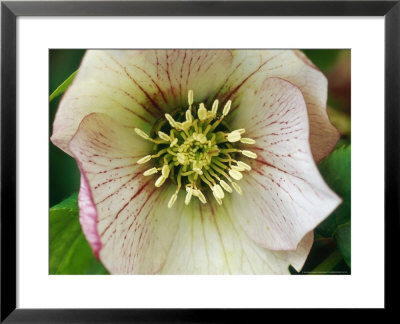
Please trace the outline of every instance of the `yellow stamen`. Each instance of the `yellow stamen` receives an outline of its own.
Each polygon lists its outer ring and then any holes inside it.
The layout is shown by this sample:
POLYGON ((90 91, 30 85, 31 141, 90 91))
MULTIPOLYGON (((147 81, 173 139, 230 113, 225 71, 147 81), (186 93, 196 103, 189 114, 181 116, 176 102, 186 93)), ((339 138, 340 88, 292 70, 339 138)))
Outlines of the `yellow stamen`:
POLYGON ((241 138, 240 141, 241 143, 248 144, 254 144, 257 142, 253 139, 249 138, 241 138))
POLYGON ((241 172, 246 170, 246 169, 238 165, 237 166, 233 165, 230 167, 234 170, 241 172))
POLYGON ((231 100, 228 100, 228 101, 225 105, 223 109, 223 115, 225 116, 229 113, 231 106, 231 100))
POLYGON ((153 167, 153 168, 147 170, 142 174, 145 176, 149 176, 158 172, 157 168, 153 167))
POLYGON ((243 168, 248 171, 250 171, 252 169, 251 166, 241 161, 237 161, 238 166, 242 167, 243 168))
POLYGON ((243 177, 242 173, 236 170, 232 169, 230 170, 229 171, 229 175, 236 180, 241 180, 243 177))
POLYGON ((157 187, 163 186, 162 185, 165 181, 167 178, 162 175, 156 180, 155 185, 157 187))
POLYGON ((241 136, 239 132, 237 131, 232 131, 232 132, 228 134, 227 138, 229 142, 236 142, 240 140, 241 138, 241 136))
POLYGON ((227 192, 232 193, 232 189, 231 188, 224 180, 220 180, 220 185, 223 186, 221 187, 227 191, 227 192))
POLYGON ((172 116, 169 114, 165 114, 165 117, 171 126, 171 127, 175 128, 176 127, 176 123, 172 116))
POLYGON ((188 93, 188 101, 190 107, 193 103, 193 97, 194 95, 193 90, 189 90, 188 93))
POLYGON ((166 163, 164 166, 163 164, 162 171, 162 176, 166 178, 167 178, 170 172, 170 169, 168 165, 166 163))
POLYGON ((239 141, 244 144, 254 144, 255 140, 248 138, 241 138, 246 129, 229 130, 229 125, 223 122, 224 117, 230 112, 232 103, 229 99, 222 110, 222 114, 217 117, 219 103, 218 99, 214 100, 211 109, 207 110, 203 102, 196 107, 192 107, 194 95, 193 90, 188 90, 188 97, 189 107, 171 114, 165 114, 165 121, 156 124, 151 133, 152 137, 138 128, 133 129, 139 136, 154 143, 153 148, 155 152, 151 155, 144 156, 137 161, 138 165, 154 159, 154 167, 143 172, 144 176, 161 173, 156 179, 155 186, 160 188, 169 177, 178 186, 175 192, 168 201, 168 208, 172 207, 175 203, 182 187, 186 189, 185 204, 189 205, 193 196, 198 197, 201 203, 207 203, 205 195, 201 190, 210 190, 218 204, 222 204, 225 197, 225 192, 232 193, 233 189, 242 195, 241 187, 231 180, 241 180, 243 176, 242 172, 251 170, 250 165, 236 159, 236 154, 240 152, 247 157, 257 158, 255 153, 235 147, 235 143, 239 141))
POLYGON ((246 156, 250 158, 255 159, 257 158, 257 154, 253 152, 246 150, 242 150, 241 153, 246 156))
POLYGON ((152 156, 150 155, 148 155, 142 158, 137 161, 137 164, 143 164, 151 160, 152 156))
POLYGON ((159 131, 158 134, 158 136, 162 139, 166 141, 170 141, 171 140, 170 136, 169 136, 165 133, 161 131, 159 131))
POLYGON ((178 193, 179 192, 175 192, 171 197, 168 203, 168 208, 171 208, 174 204, 177 199, 178 193))
POLYGON ((219 102, 217 98, 213 103, 212 108, 211 110, 214 115, 215 116, 216 116, 218 109, 218 104, 219 102))
POLYGON ((197 113, 200 120, 201 121, 205 121, 203 120, 207 119, 207 110, 202 102, 200 105, 200 107, 197 113))
POLYGON ((135 128, 134 131, 140 136, 145 139, 149 139, 150 138, 145 132, 138 128, 135 128))

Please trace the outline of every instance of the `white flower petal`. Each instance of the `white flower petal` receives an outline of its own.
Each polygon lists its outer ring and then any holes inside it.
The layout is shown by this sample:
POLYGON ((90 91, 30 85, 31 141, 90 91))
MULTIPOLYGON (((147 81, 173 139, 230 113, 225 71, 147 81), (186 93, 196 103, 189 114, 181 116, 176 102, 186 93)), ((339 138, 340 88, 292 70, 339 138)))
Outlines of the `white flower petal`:
POLYGON ((105 113, 124 125, 137 127, 148 132, 153 124, 162 114, 187 104, 188 89, 194 89, 194 101, 205 99, 212 95, 225 79, 232 60, 232 54, 227 50, 116 50, 112 51, 90 50, 86 54, 79 70, 72 84, 64 96, 59 106, 54 124, 52 139, 53 143, 70 154, 68 143, 76 131, 81 120, 87 115, 94 112, 105 113))
MULTIPOLYGON (((318 161, 328 154, 335 146, 340 136, 337 130, 330 122, 326 111, 327 89, 327 79, 300 51, 282 50, 239 50, 234 52, 234 60, 232 66, 232 71, 223 86, 214 98, 220 99, 221 103, 231 98, 232 102, 232 110, 236 109, 240 103, 245 92, 249 89, 255 90, 259 89, 264 80, 269 77, 279 77, 288 80, 299 88, 303 94, 306 102, 310 121, 310 139, 312 151, 315 160, 318 161)), ((242 123, 240 127, 248 128, 242 123)))
MULTIPOLYGON (((107 269, 114 274, 230 274, 277 274, 288 273, 288 265, 293 264, 298 270, 302 266, 311 246, 310 239, 301 244, 296 252, 269 251, 261 247, 249 237, 232 216, 234 210, 230 195, 226 195, 221 208, 210 197, 207 204, 203 204, 197 199, 191 199, 189 206, 185 206, 185 192, 180 191, 175 203, 170 210, 167 206, 175 191, 175 187, 170 185, 163 188, 155 188, 153 179, 141 175, 145 167, 133 163, 136 158, 131 153, 145 155, 148 148, 146 141, 137 139, 132 128, 123 127, 117 122, 103 114, 92 114, 85 117, 70 144, 70 148, 78 162, 87 182, 85 192, 91 195, 91 210, 98 214, 93 218, 91 213, 88 229, 82 223, 86 236, 90 229, 95 238, 100 238, 93 247, 107 269), (97 220, 97 233, 93 228, 94 220, 97 220)), ((81 203, 81 217, 86 217, 87 206, 81 203)))
POLYGON ((245 123, 250 137, 255 139, 258 143, 251 147, 258 155, 257 159, 248 161, 252 168, 241 181, 243 196, 234 201, 235 206, 233 218, 243 226, 251 237, 261 245, 269 249, 278 250, 294 250, 302 238, 322 221, 340 204, 341 200, 324 182, 312 157, 308 139, 309 130, 306 107, 302 94, 299 89, 287 81, 277 78, 268 78, 258 91, 248 89, 241 103, 246 109, 238 108, 233 127, 245 123))
MULTIPOLYGON (((151 144, 137 137, 132 128, 125 127, 106 115, 102 114, 91 114, 84 118, 75 136, 71 141, 69 146, 87 180, 87 187, 90 192, 92 200, 97 212, 97 234, 100 239, 102 249, 98 251, 98 246, 92 246, 99 255, 102 262, 111 273, 157 273, 165 260, 169 247, 178 227, 177 208, 168 209, 167 204, 175 189, 172 187, 159 189, 154 186, 154 178, 146 177, 142 174, 146 166, 136 164, 137 155, 145 155, 151 144)), ((86 205, 81 205, 80 216, 93 219, 92 214, 86 216, 86 205)), ((88 227, 85 234, 94 228, 88 227)))
POLYGON ((215 201, 210 198, 210 203, 202 204, 195 199, 188 208, 182 210, 178 231, 175 236, 166 261, 160 273, 165 274, 289 274, 288 267, 290 263, 299 271, 302 267, 312 246, 312 233, 305 238, 301 243, 296 251, 272 251, 262 248, 249 237, 238 223, 234 221, 231 215, 233 208, 227 205, 231 203, 225 198, 221 207, 215 201))

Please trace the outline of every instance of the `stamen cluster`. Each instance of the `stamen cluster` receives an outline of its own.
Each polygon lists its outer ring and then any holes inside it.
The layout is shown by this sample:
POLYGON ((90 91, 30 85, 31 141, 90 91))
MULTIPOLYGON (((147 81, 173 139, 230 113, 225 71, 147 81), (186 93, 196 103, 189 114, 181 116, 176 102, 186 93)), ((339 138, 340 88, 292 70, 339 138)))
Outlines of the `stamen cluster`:
POLYGON ((231 109, 231 100, 227 101, 223 109, 222 114, 218 114, 218 100, 215 100, 209 111, 202 102, 197 108, 193 104, 193 91, 189 89, 188 96, 189 106, 187 110, 179 110, 171 114, 165 114, 165 118, 155 125, 150 136, 139 128, 135 128, 135 132, 141 137, 154 143, 154 154, 145 156, 138 160, 137 164, 144 164, 153 159, 155 166, 145 171, 143 175, 148 176, 161 172, 160 176, 155 180, 155 186, 160 188, 168 178, 178 186, 168 203, 168 208, 172 207, 178 196, 180 189, 184 189, 186 193, 185 204, 188 205, 192 197, 196 197, 203 203, 207 203, 204 191, 209 187, 218 204, 222 204, 222 200, 225 196, 224 191, 232 193, 231 185, 240 195, 243 191, 238 184, 231 179, 238 181, 243 178, 242 172, 251 170, 250 164, 237 160, 237 156, 241 154, 252 159, 258 158, 256 154, 252 151, 235 148, 233 143, 240 142, 246 144, 255 144, 255 140, 241 137, 245 133, 245 129, 238 129, 231 131, 223 121, 231 109))

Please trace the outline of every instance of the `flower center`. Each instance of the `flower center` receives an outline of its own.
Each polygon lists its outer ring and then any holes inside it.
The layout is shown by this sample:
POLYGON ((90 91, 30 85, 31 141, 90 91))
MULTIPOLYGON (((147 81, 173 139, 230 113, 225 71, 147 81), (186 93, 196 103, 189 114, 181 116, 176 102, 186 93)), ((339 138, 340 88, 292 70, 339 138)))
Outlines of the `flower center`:
POLYGON ((241 154, 249 158, 255 159, 257 155, 251 151, 235 148, 235 143, 255 144, 255 140, 241 137, 245 133, 245 129, 230 130, 223 120, 230 110, 232 101, 227 101, 223 109, 222 114, 218 114, 218 100, 214 101, 211 109, 207 110, 204 104, 200 103, 198 107, 193 106, 193 91, 189 89, 188 96, 189 106, 187 110, 178 110, 171 114, 167 114, 160 120, 154 126, 150 136, 136 127, 135 132, 141 137, 154 143, 154 154, 145 156, 137 161, 139 165, 153 160, 154 166, 144 172, 145 177, 161 172, 155 183, 155 187, 161 187, 168 178, 177 185, 177 189, 169 201, 168 208, 172 207, 176 200, 181 189, 186 191, 185 202, 187 206, 193 196, 197 198, 203 203, 207 203, 204 192, 209 188, 217 202, 221 205, 224 197, 224 191, 232 193, 231 185, 239 194, 243 193, 240 186, 231 179, 238 181, 243 178, 242 172, 251 170, 250 166, 244 162, 236 159, 241 154))

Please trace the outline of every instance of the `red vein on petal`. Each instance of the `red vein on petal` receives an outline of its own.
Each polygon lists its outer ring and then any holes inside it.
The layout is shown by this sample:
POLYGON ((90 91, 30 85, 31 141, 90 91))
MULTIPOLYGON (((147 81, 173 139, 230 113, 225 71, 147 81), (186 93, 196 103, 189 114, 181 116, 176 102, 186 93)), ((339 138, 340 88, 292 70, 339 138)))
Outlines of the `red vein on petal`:
POLYGON ((144 69, 136 65, 132 65, 143 72, 152 82, 157 88, 165 103, 167 103, 167 101, 166 97, 164 93, 158 84, 144 69))
POLYGON ((146 90, 144 90, 142 86, 137 82, 127 70, 125 66, 122 65, 116 60, 111 56, 109 56, 110 58, 111 59, 122 69, 127 77, 137 86, 148 99, 152 104, 154 108, 155 108, 160 112, 162 112, 162 110, 149 94, 146 90))
POLYGON ((165 51, 166 59, 166 70, 165 70, 167 74, 167 76, 170 86, 171 92, 173 97, 175 97, 175 95, 174 88, 172 84, 170 75, 169 70, 169 60, 168 51, 165 51))
POLYGON ((96 203, 98 205, 109 199, 109 198, 113 196, 117 193, 124 188, 137 177, 142 174, 140 173, 142 172, 137 172, 133 177, 123 184, 115 191, 100 201, 96 203))
POLYGON ((104 236, 105 232, 109 231, 108 230, 114 222, 118 217, 122 211, 124 211, 127 206, 151 183, 152 180, 149 180, 138 189, 137 191, 123 207, 118 211, 114 217, 114 218, 103 231, 100 235, 101 237, 104 236))

